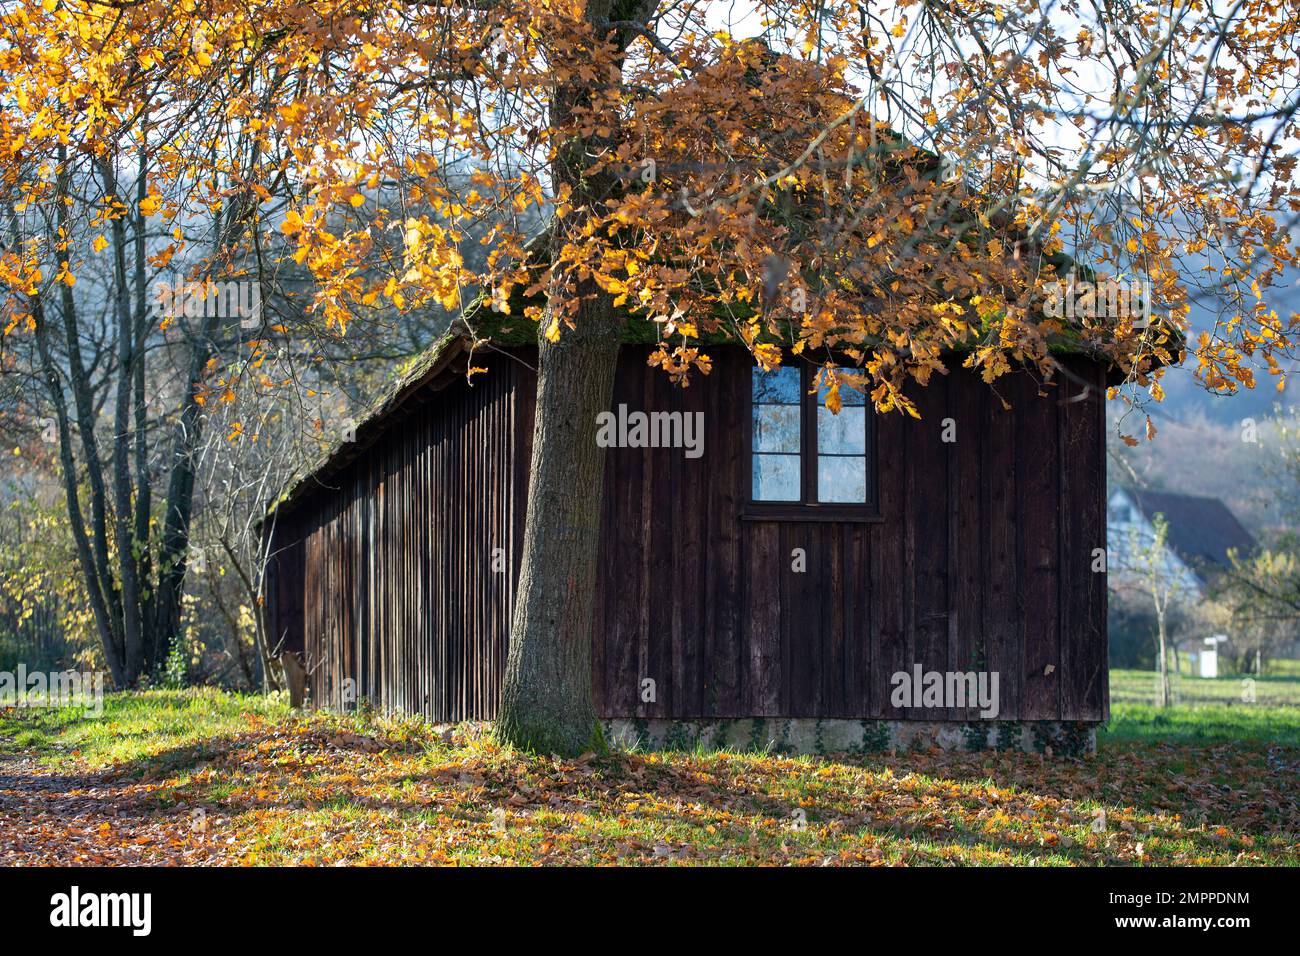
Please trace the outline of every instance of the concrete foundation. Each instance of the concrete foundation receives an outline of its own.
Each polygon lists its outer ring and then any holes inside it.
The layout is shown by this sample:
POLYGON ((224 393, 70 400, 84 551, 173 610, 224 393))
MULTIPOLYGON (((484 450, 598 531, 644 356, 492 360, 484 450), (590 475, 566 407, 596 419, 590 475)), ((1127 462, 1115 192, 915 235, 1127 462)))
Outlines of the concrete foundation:
POLYGON ((608 744, 621 749, 664 750, 725 749, 803 754, 865 753, 939 748, 946 750, 1015 750, 1073 757, 1096 751, 1096 723, 1084 722, 987 720, 974 722, 795 718, 756 718, 700 721, 627 718, 615 718, 602 721, 608 744))

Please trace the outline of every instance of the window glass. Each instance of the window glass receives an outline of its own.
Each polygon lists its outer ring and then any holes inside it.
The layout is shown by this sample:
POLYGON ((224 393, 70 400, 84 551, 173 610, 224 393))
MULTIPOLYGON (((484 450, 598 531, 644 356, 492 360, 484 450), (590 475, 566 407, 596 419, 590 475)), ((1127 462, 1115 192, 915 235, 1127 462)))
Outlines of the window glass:
POLYGON ((801 384, 799 368, 781 367, 768 372, 755 368, 752 375, 753 427, 752 498, 756 501, 799 501, 801 497, 801 384))
POLYGON ((838 414, 834 414, 823 405, 819 405, 817 422, 818 426, 818 455, 832 454, 857 455, 866 455, 866 409, 860 406, 843 406, 838 414))
POLYGON ((866 460, 864 456, 829 456, 821 455, 818 461, 818 501, 825 503, 862 503, 867 501, 866 468, 866 460))
POLYGON ((758 452, 771 452, 796 454, 800 453, 800 407, 796 405, 755 405, 753 415, 753 451, 758 452))
POLYGON ((837 415, 825 405, 829 389, 824 383, 819 389, 817 412, 817 501, 824 503, 863 503, 867 501, 866 438, 866 395, 841 380, 839 391, 841 407, 837 415))
POLYGON ((753 500, 758 501, 798 501, 800 497, 801 478, 800 469, 800 457, 796 455, 764 454, 755 454, 753 465, 753 500))
POLYGON ((784 366, 768 372, 755 368, 752 373, 752 498, 755 502, 865 504, 869 494, 868 452, 869 406, 866 393, 841 380, 839 391, 841 406, 838 414, 832 414, 825 404, 829 389, 823 384, 816 395, 805 394, 807 379, 799 366, 784 366), (805 464, 813 487, 804 489, 805 464), (808 435, 802 434, 805 420, 812 426, 808 435))

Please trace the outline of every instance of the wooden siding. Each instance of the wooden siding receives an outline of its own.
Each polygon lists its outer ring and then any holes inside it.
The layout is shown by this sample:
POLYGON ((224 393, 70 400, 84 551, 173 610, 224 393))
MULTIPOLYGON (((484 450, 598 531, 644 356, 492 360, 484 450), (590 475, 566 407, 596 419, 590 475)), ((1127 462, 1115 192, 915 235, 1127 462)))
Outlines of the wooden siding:
MULTIPOLYGON (((622 352, 612 405, 644 410, 704 413, 704 453, 691 460, 679 449, 609 449, 593 646, 593 679, 598 711, 606 717, 742 718, 749 717, 935 717, 890 707, 890 675, 920 663, 926 670, 999 671, 1002 719, 1104 719, 1108 714, 1105 575, 1092 572, 1093 549, 1104 547, 1104 416, 1099 396, 1073 402, 1081 387, 1066 377, 1043 391, 1028 373, 1002 379, 996 387, 1009 411, 975 375, 957 368, 914 392, 924 418, 885 415, 876 420, 877 509, 865 521, 773 520, 747 513, 750 359, 740 348, 713 349, 714 371, 682 390, 645 364, 648 349, 628 347, 622 352), (804 549, 806 572, 791 570, 795 548, 804 549), (655 701, 641 700, 645 678, 655 680, 655 701), (945 418, 956 427, 956 442, 942 441, 945 418)), ((306 645, 314 699, 339 707, 344 678, 375 703, 447 720, 493 716, 505 660, 532 438, 535 351, 522 349, 512 358, 498 357, 470 389, 458 380, 388 427, 382 438, 322 489, 294 505, 275 533, 285 541, 268 583, 274 631, 306 645), (503 547, 508 570, 491 572, 493 547, 503 547)), ((1102 388, 1102 370, 1092 362, 1069 360, 1071 374, 1102 388)), ((950 719, 971 719, 974 709, 945 712, 950 719)))
MULTIPOLYGON (((914 392, 923 419, 883 416, 877 421, 878 510, 874 518, 857 522, 773 520, 746 513, 749 473, 745 452, 751 362, 740 350, 716 350, 714 372, 683 391, 644 367, 645 350, 623 351, 613 404, 641 410, 704 412, 704 455, 694 460, 675 449, 611 449, 608 460, 594 653, 596 699, 602 715, 645 718, 838 717, 934 718, 934 713, 890 707, 890 675, 919 665, 937 671, 997 670, 1004 719, 1102 719, 1107 715, 1105 578, 1092 572, 1093 548, 1104 547, 1103 405, 1095 392, 1087 400, 1067 401, 1082 389, 1065 378, 1044 389, 1022 372, 996 386, 1013 408, 1008 412, 976 376, 958 367, 914 392), (641 700, 644 679, 655 681, 655 701, 641 700), (804 550, 806 571, 793 571, 794 549, 804 550), (944 419, 952 419, 956 441, 943 442, 944 419)), ((1103 384, 1097 365, 1071 360, 1070 372, 1099 387, 1103 384)), ((976 711, 953 709, 940 716, 969 720, 976 711)))
POLYGON ((265 619, 268 624, 268 642, 273 656, 285 651, 305 653, 304 607, 304 550, 301 527, 301 515, 287 514, 273 519, 268 529, 275 545, 268 553, 264 599, 266 603, 265 619))
MULTIPOLYGON (((516 500, 523 504, 514 463, 518 370, 514 361, 499 356, 491 362, 477 356, 474 364, 490 368, 467 385, 461 375, 422 402, 407 403, 378 441, 321 488, 302 498, 276 529, 277 551, 286 557, 272 569, 292 573, 295 550, 301 549, 302 626, 313 701, 342 709, 364 697, 380 707, 421 713, 437 721, 490 718, 495 712, 504 666, 518 555, 516 500)), ((268 590, 277 596, 273 632, 292 632, 295 603, 276 573, 268 590)))

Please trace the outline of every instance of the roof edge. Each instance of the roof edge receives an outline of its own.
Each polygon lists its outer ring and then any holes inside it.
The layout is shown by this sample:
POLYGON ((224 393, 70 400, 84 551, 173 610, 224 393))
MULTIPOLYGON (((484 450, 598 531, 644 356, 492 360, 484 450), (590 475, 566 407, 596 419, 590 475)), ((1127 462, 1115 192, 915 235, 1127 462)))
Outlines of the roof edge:
POLYGON ((441 376, 465 351, 473 336, 455 320, 449 330, 416 357, 414 365, 391 385, 358 418, 354 435, 351 440, 341 437, 308 464, 296 471, 283 490, 265 506, 260 523, 288 509, 317 487, 325 487, 325 481, 340 471, 378 441, 387 430, 387 421, 393 413, 409 403, 414 396, 441 376))

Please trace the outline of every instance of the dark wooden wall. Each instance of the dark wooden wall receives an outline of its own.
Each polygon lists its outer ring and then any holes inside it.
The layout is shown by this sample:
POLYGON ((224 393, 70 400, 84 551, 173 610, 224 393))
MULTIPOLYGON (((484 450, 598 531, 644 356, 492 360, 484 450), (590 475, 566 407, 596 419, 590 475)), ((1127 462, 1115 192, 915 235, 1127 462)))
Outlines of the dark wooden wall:
MULTIPOLYGON (((1010 411, 972 373, 956 368, 915 393, 924 418, 884 415, 877 422, 878 513, 862 521, 772 520, 747 516, 750 359, 741 348, 713 349, 714 371, 681 390, 645 364, 648 348, 623 350, 613 406, 704 413, 704 455, 690 460, 678 448, 609 450, 593 655, 596 701, 601 715, 704 719, 753 717, 935 717, 890 707, 890 676, 919 663, 927 670, 994 670, 1000 672, 1001 718, 1103 720, 1108 714, 1105 575, 1092 573, 1093 548, 1105 548, 1103 403, 1066 377, 1045 391, 1025 372, 998 381, 1010 411), (645 677, 656 681, 655 703, 640 700, 645 677), (945 417, 956 423, 956 442, 941 441, 945 417), (795 547, 806 552, 806 572, 791 570, 795 547)), ((353 677, 359 696, 442 720, 492 717, 503 671, 521 538, 536 380, 525 364, 499 357, 471 389, 458 381, 391 426, 381 440, 322 489, 296 503, 276 531, 284 556, 272 570, 272 630, 306 646, 314 699, 339 706, 343 678, 353 677), (493 547, 503 547, 508 570, 491 571, 493 547)), ((1103 387, 1101 368, 1074 358, 1066 364, 1074 376, 1103 387)), ((534 351, 516 356, 533 365, 534 351)))
POLYGON ((435 720, 485 719, 494 715, 504 667, 519 547, 516 500, 522 504, 524 492, 516 485, 522 473, 514 460, 519 369, 509 358, 476 359, 474 364, 490 368, 466 386, 463 376, 425 401, 405 404, 379 440, 323 486, 296 502, 275 528, 276 556, 267 590, 276 600, 270 614, 273 635, 286 634, 291 648, 300 613, 312 699, 340 709, 363 697, 382 707, 421 713, 435 720), (300 588, 300 601, 289 593, 300 588))
POLYGON ((273 545, 268 554, 264 599, 266 603, 265 618, 268 624, 268 639, 273 657, 284 650, 304 654, 306 646, 304 608, 305 588, 304 546, 302 530, 303 515, 300 511, 274 516, 269 525, 273 545))
MULTIPOLYGON (((1065 379, 1044 390, 1026 373, 1001 380, 997 390, 1013 407, 1008 412, 975 374, 956 368, 915 392, 923 419, 889 415, 877 419, 878 516, 861 522, 765 520, 747 515, 750 360, 740 349, 716 350, 714 372, 683 390, 644 368, 645 351, 628 349, 623 354, 614 400, 635 409, 703 411, 706 437, 703 457, 693 460, 674 449, 618 449, 610 451, 594 652, 597 702, 602 715, 687 718, 776 717, 931 717, 935 714, 890 707, 890 675, 919 663, 927 670, 998 670, 1002 719, 1100 719, 1107 715, 1105 576, 1092 573, 1093 549, 1105 547, 1102 401, 1065 401, 1085 390, 1065 379), (641 701, 641 680, 655 680, 656 702, 641 701), (945 418, 956 424, 956 442, 941 441, 945 418), (806 572, 791 569, 796 547, 806 552, 806 572)), ((1101 388, 1101 369, 1090 362, 1070 360, 1069 371, 1101 388)), ((956 720, 973 711, 947 713, 956 720)))

